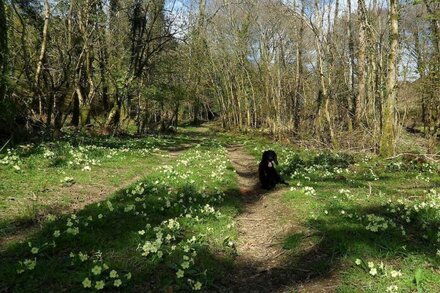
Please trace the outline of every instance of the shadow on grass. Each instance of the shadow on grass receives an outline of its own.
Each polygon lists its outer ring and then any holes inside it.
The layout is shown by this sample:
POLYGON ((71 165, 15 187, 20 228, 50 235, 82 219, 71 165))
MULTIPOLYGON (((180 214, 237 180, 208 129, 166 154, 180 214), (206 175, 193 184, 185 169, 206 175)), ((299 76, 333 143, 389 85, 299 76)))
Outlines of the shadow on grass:
MULTIPOLYGON (((289 288, 299 288, 306 283, 329 279, 334 277, 333 273, 341 268, 341 261, 345 256, 367 257, 391 259, 410 254, 435 254, 435 243, 425 240, 419 226, 420 219, 413 218, 413 224, 408 227, 406 238, 401 235, 400 230, 391 229, 381 233, 373 233, 365 229, 365 223, 361 223, 353 218, 341 217, 338 209, 329 208, 329 215, 307 223, 314 232, 313 235, 294 233, 287 236, 282 247, 290 254, 281 266, 262 271, 257 269, 262 266, 255 262, 242 267, 234 264, 232 255, 226 250, 222 252, 212 251, 208 245, 200 250, 198 262, 200 266, 207 270, 208 290, 220 292, 279 292, 289 288), (306 241, 311 241, 315 244, 307 249, 300 249, 301 244, 306 241)), ((67 235, 59 240, 56 247, 48 249, 38 259, 37 267, 30 278, 28 273, 16 275, 17 262, 25 256, 32 258, 28 244, 16 245, 0 255, 2 266, 0 270, 0 278, 4 283, 0 289, 5 291, 64 290, 78 290, 90 267, 86 264, 78 266, 73 264, 69 256, 70 252, 92 252, 101 251, 109 266, 120 271, 129 270, 133 275, 133 280, 123 290, 137 292, 156 292, 173 286, 175 271, 161 262, 151 262, 142 257, 136 248, 141 241, 137 231, 144 229, 147 222, 153 226, 158 225, 162 221, 179 215, 183 211, 178 207, 160 211, 163 203, 158 196, 150 196, 146 202, 147 207, 147 216, 124 212, 122 208, 133 202, 121 191, 111 200, 117 212, 107 213, 105 204, 88 206, 76 215, 82 219, 91 216, 96 219, 99 214, 107 214, 101 220, 94 220, 75 237, 67 235)), ((66 217, 46 226, 29 240, 36 245, 51 239, 53 231, 57 229, 65 229, 66 217)), ((389 216, 388 212, 382 207, 345 209, 347 214, 389 216)), ((239 209, 236 189, 227 190, 227 200, 217 207, 239 209)), ((178 191, 190 196, 197 194, 193 186, 187 185, 178 191)), ((430 225, 439 227, 437 222, 430 225)), ((258 200, 253 196, 248 200, 258 200)), ((203 205, 202 198, 199 204, 203 205)))
MULTIPOLYGON (((412 219, 413 223, 407 226, 407 235, 403 237, 399 229, 391 228, 385 231, 376 233, 365 229, 366 223, 361 223, 357 220, 339 216, 340 209, 329 209, 329 216, 318 218, 307 223, 314 232, 312 235, 305 235, 298 232, 290 234, 284 239, 283 248, 290 254, 282 265, 268 270, 258 270, 259 264, 253 263, 247 266, 233 267, 227 275, 214 283, 216 290, 226 292, 285 292, 286 289, 295 290, 310 282, 318 283, 322 281, 321 286, 328 286, 328 281, 335 277, 337 272, 342 269, 344 258, 353 259, 353 266, 355 258, 389 260, 398 259, 407 255, 434 256, 436 252, 436 240, 426 240, 423 235, 429 234, 434 238, 439 225, 437 221, 429 223, 429 232, 422 231, 420 227, 422 219, 416 217, 412 219), (300 248, 303 242, 314 243, 310 247, 300 248), (245 278, 239 273, 247 271, 245 278)), ((365 215, 372 214, 385 217, 391 216, 383 207, 376 206, 368 208, 354 208, 346 210, 347 214, 365 215)), ((317 291, 334 291, 336 288, 316 287, 317 291)), ((433 266, 440 264, 436 259, 432 257, 433 266)), ((397 222, 398 226, 403 223, 397 222)))
MULTIPOLYGON (((372 203, 367 207, 356 204, 349 208, 344 207, 345 217, 341 213, 341 208, 324 199, 322 208, 328 209, 328 215, 320 215, 317 219, 305 221, 305 225, 313 232, 309 235, 293 232, 287 235, 282 244, 287 256, 282 264, 271 269, 261 270, 262 264, 254 262, 231 267, 230 271, 223 277, 218 278, 214 283, 213 287, 215 291, 228 292, 289 292, 303 289, 308 282, 313 286, 305 292, 320 292, 335 291, 338 281, 332 283, 332 279, 339 279, 338 272, 343 270, 352 260, 354 265, 354 259, 393 261, 408 257, 420 259, 422 264, 428 259, 434 268, 440 264, 439 259, 435 258, 437 247, 437 233, 440 227, 438 219, 418 213, 411 215, 411 222, 408 223, 397 214, 388 212, 386 207, 372 203), (368 224, 367 216, 371 214, 388 219, 392 219, 396 226, 389 226, 385 231, 373 232, 365 229, 368 224), (401 224, 405 229, 405 236, 400 229, 401 224)), ((408 175, 403 173, 388 175, 380 175, 380 182, 358 174, 343 176, 337 175, 327 178, 312 176, 309 185, 328 193, 337 192, 341 187, 362 188, 364 193, 372 184, 375 192, 379 189, 387 194, 393 194, 399 191, 389 185, 408 175)), ((434 178, 430 184, 431 188, 438 187, 438 178, 434 178)), ((238 175, 246 178, 253 177, 250 173, 238 173, 238 175)), ((420 186, 419 191, 427 189, 420 186)), ((222 259, 217 259, 220 264, 222 259)))
MULTIPOLYGON (((59 141, 69 142, 72 146, 95 146, 104 147, 112 149, 123 149, 128 148, 131 150, 136 150, 148 148, 150 149, 155 148, 177 155, 181 152, 192 148, 198 146, 202 149, 208 149, 219 144, 213 139, 215 132, 209 132, 200 133, 196 131, 185 131, 185 132, 172 135, 153 135, 140 137, 136 136, 115 137, 107 136, 85 136, 81 134, 65 137, 59 141)), ((23 216, 12 219, 0 221, 0 245, 2 245, 2 239, 10 238, 22 233, 21 231, 35 227, 39 224, 43 215, 49 212, 53 214, 60 214, 64 210, 60 207, 52 206, 45 208, 37 207, 32 203, 29 207, 29 213, 23 216)), ((57 144, 57 142, 46 142, 48 147, 54 150, 62 158, 62 162, 52 167, 57 168, 67 165, 67 158, 66 154, 72 149, 64 144, 57 144)), ((19 149, 20 157, 28 157, 32 155, 38 154, 42 151, 38 147, 19 149)), ((92 157, 99 159, 106 154, 100 149, 92 149, 92 157)))
MULTIPOLYGON (((135 188, 132 187, 118 191, 110 200, 97 204, 92 204, 77 213, 74 220, 68 214, 53 222, 44 224, 43 228, 22 243, 15 244, 0 254, 0 292, 70 291, 82 291, 81 281, 88 275, 93 264, 89 261, 82 263, 75 263, 69 254, 82 252, 92 254, 100 251, 105 262, 112 268, 124 273, 130 271, 133 275, 133 280, 129 282, 124 291, 156 292, 175 284, 175 270, 167 264, 168 260, 177 257, 172 254, 164 257, 165 261, 149 260, 142 256, 138 245, 146 241, 137 232, 146 229, 147 224, 155 227, 165 220, 177 217, 187 212, 187 208, 201 208, 213 198, 219 195, 217 190, 207 191, 201 194, 194 185, 188 183, 173 187, 176 195, 170 195, 168 187, 149 193, 157 187, 154 183, 159 177, 142 180, 146 192, 141 201, 134 196, 128 196, 126 191, 135 188), (37 257, 37 267, 33 270, 17 275, 18 262, 37 257), (79 227, 79 234, 75 236, 66 233, 67 222, 73 222, 73 227, 79 227), (31 247, 41 247, 37 255, 33 255, 30 251, 31 247), (176 204, 165 209, 165 198, 176 204), (62 235, 58 238, 54 238, 53 234, 58 229, 62 235), (51 247, 52 240, 56 241, 56 247, 51 247), (113 211, 109 211, 109 201, 113 211)), ((215 275, 224 273, 225 267, 212 266, 214 258, 210 255, 208 247, 204 247, 200 253, 202 260, 195 260, 211 272, 216 271, 215 275)), ((232 214, 238 209, 238 200, 230 195, 238 193, 236 189, 227 190, 224 202, 213 206, 232 214)), ((185 226, 185 230, 177 236, 183 240, 192 237, 192 227, 199 224, 183 218, 181 225, 185 226)), ((231 252, 229 248, 217 247, 216 250, 221 252, 227 259, 231 252)), ((215 222, 220 220, 200 215, 202 223, 215 222)))
MULTIPOLYGON (((121 272, 130 271, 133 275, 133 280, 122 290, 136 292, 157 292, 175 286, 175 268, 168 266, 166 261, 150 261, 141 256, 141 252, 137 249, 142 240, 137 231, 145 229, 147 223, 154 227, 166 219, 176 217, 185 212, 185 206, 190 207, 196 205, 189 202, 189 198, 197 198, 197 205, 202 206, 208 201, 198 193, 194 185, 186 184, 177 187, 177 194, 184 194, 184 202, 163 210, 164 204, 162 197, 169 197, 167 188, 163 190, 157 195, 146 195, 142 202, 138 202, 132 197, 127 197, 125 189, 118 192, 111 200, 115 211, 110 213, 106 203, 90 205, 78 213, 80 232, 77 236, 63 235, 56 242, 56 247, 49 247, 39 253, 36 270, 20 275, 16 273, 17 262, 26 258, 34 258, 27 243, 14 245, 0 255, 2 265, 0 269, 0 291, 82 291, 81 281, 87 276, 93 264, 89 262, 74 264, 69 254, 81 252, 95 253, 100 250, 105 261, 111 268, 121 272), (126 206, 134 205, 140 209, 125 211, 126 206), (92 221, 84 220, 92 216, 92 221), (88 223, 87 228, 82 224, 88 223), (99 219, 101 213, 104 217, 99 219)), ((344 257, 375 257, 392 258, 410 254, 435 254, 435 244, 424 239, 420 224, 425 220, 415 217, 410 225, 405 224, 408 234, 404 237, 398 229, 390 229, 378 234, 365 230, 365 224, 354 217, 342 217, 338 208, 328 207, 329 215, 305 223, 314 231, 312 236, 293 232, 285 238, 283 246, 289 256, 282 265, 268 270, 259 270, 260 264, 253 262, 241 266, 233 263, 233 253, 226 247, 205 245, 198 253, 197 263, 207 275, 207 290, 221 292, 278 292, 290 288, 300 288, 303 284, 332 278, 334 272, 340 270, 344 257), (301 250, 301 244, 308 241, 314 244, 301 250)), ((226 201, 215 206, 222 210, 240 210, 244 204, 255 202, 266 192, 256 189, 247 198, 238 199, 239 190, 233 188, 226 191, 226 201)), ((51 241, 54 230, 66 231, 67 216, 44 226, 42 230, 27 240, 38 246, 51 241)), ((382 206, 368 207, 356 206, 345 210, 346 214, 365 216, 373 213, 378 216, 391 216, 382 206)), ((192 226, 190 222, 184 232, 178 236, 183 239, 190 238, 192 226)), ((150 178, 143 182, 151 189, 156 178, 150 178)), ((242 177, 255 177, 254 173, 242 173, 242 177)), ((427 226, 438 227, 439 222, 432 222, 427 226)), ((219 220, 207 218, 201 221, 214 222, 219 220)), ((208 198, 217 194, 208 192, 208 198)), ((176 256, 172 255, 166 257, 171 259, 176 256)))

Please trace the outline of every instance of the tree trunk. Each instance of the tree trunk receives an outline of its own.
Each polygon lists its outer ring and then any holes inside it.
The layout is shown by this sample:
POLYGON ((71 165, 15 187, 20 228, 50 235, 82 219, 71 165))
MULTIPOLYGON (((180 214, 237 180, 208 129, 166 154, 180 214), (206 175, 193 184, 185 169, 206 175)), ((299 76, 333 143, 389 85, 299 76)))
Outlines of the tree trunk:
MULTIPOLYGON (((44 5, 44 23, 42 35, 42 41, 40 51, 40 53, 37 64, 35 78, 35 88, 37 92, 39 105, 39 115, 41 116, 43 112, 43 109, 41 92, 39 89, 40 85, 39 84, 41 72, 46 52, 48 33, 49 22, 50 14, 50 8, 48 0, 45 0, 44 5)), ((52 106, 47 105, 50 107, 52 106)))
POLYGON ((366 9, 364 0, 358 0, 358 21, 359 25, 358 48, 358 53, 357 72, 358 82, 357 80, 358 88, 356 99, 354 102, 355 126, 358 127, 363 117, 366 98, 366 83, 365 79, 366 75, 366 26, 366 9))
POLYGON ((6 19, 4 1, 0 0, 0 101, 4 100, 6 93, 6 89, 7 77, 6 79, 7 71, 7 64, 8 46, 7 25, 7 21, 6 19))
POLYGON ((76 92, 78 97, 79 103, 80 124, 81 128, 83 128, 89 121, 89 117, 91 108, 90 104, 89 104, 85 102, 85 98, 80 88, 78 88, 76 92))
POLYGON ((352 131, 354 123, 356 112, 356 104, 357 96, 355 90, 355 55, 354 48, 353 27, 351 3, 352 0, 348 0, 348 9, 347 22, 348 44, 348 53, 349 63, 348 61, 349 68, 348 77, 349 83, 350 93, 347 98, 348 112, 347 127, 350 132, 352 131))
MULTIPOLYGON (((305 27, 304 20, 301 16, 300 20, 299 37, 297 48, 297 58, 296 87, 295 92, 293 117, 294 123, 294 129, 293 134, 294 138, 299 138, 300 134, 300 115, 302 111, 304 99, 303 100, 304 90, 304 74, 303 53, 304 47, 303 49, 304 43, 303 41, 304 37, 304 31, 305 27)), ((303 0, 301 2, 301 15, 304 15, 305 11, 305 1, 303 0)))
POLYGON ((386 84, 386 92, 384 96, 383 116, 383 127, 381 135, 380 148, 380 152, 381 156, 389 156, 393 155, 395 151, 396 129, 395 112, 397 88, 397 60, 399 35, 398 26, 398 0, 389 0, 389 20, 390 48, 388 58, 388 68, 386 84))
POLYGON ((439 12, 440 4, 436 1, 430 1, 424 0, 425 6, 429 15, 430 21, 430 32, 433 49, 433 55, 429 63, 428 90, 428 95, 429 99, 427 107, 428 109, 428 122, 427 124, 429 141, 428 144, 428 152, 432 153, 436 153, 437 149, 436 147, 439 139, 440 117, 440 50, 440 17, 439 12))
POLYGON ((71 124, 76 127, 79 127, 80 117, 79 100, 77 95, 75 91, 72 96, 73 102, 72 117, 71 124))

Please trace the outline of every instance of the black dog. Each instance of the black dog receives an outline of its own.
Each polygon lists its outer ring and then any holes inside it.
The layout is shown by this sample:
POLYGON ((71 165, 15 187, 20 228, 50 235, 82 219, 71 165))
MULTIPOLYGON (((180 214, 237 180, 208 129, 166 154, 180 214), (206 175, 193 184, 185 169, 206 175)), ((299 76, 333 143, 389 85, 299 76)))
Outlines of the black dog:
POLYGON ((275 168, 275 164, 279 165, 278 164, 277 155, 273 150, 268 150, 263 152, 262 159, 259 165, 259 178, 263 188, 269 190, 275 187, 279 183, 283 184, 288 185, 282 178, 279 174, 275 168))

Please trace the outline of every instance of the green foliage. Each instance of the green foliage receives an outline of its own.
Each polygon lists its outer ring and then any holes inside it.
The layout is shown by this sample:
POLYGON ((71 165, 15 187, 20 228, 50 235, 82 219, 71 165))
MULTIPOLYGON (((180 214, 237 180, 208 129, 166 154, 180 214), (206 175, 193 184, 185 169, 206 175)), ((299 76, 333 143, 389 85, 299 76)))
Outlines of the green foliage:
POLYGON ((288 157, 285 160, 281 169, 283 174, 292 174, 296 171, 301 170, 306 166, 306 162, 303 160, 299 154, 296 153, 288 157))
POLYGON ((246 146, 254 155, 256 160, 260 160, 261 150, 272 149, 277 151, 281 169, 291 186, 281 199, 291 210, 283 215, 280 223, 290 222, 302 227, 301 231, 294 230, 286 235, 282 242, 283 248, 290 252, 287 261, 297 275, 299 270, 306 270, 308 276, 316 276, 306 281, 320 280, 333 271, 331 278, 335 278, 334 272, 338 272, 337 292, 411 292, 416 290, 426 292, 439 292, 440 279, 436 270, 440 267, 439 256, 440 251, 439 242, 440 205, 438 185, 440 181, 437 164, 401 159, 386 160, 367 154, 346 155, 327 152, 322 153, 306 150, 295 150, 270 141, 252 139, 247 141, 246 146))
POLYGON ((285 239, 283 244, 283 248, 287 250, 296 250, 304 240, 304 235, 301 233, 296 233, 290 235, 285 239))
MULTIPOLYGON (((136 169, 146 177, 129 186, 121 189, 102 201, 89 205, 73 214, 47 215, 41 230, 22 243, 16 243, 0 253, 1 258, 6 260, 0 268, 0 280, 9 280, 1 286, 14 291, 40 290, 42 282, 45 290, 72 290, 76 291, 101 288, 119 290, 134 290, 140 286, 156 291, 166 288, 187 291, 201 287, 206 289, 225 272, 235 251, 236 232, 231 228, 232 218, 237 212, 237 200, 229 196, 236 188, 234 175, 228 163, 225 150, 219 142, 207 137, 198 138, 196 133, 189 135, 129 139, 81 137, 70 137, 58 142, 42 144, 10 151, 8 157, 3 157, 5 171, 13 169, 9 162, 22 166, 17 175, 26 174, 31 187, 37 177, 31 177, 30 162, 35 160, 35 164, 52 171, 50 177, 59 172, 73 177, 63 178, 62 187, 65 191, 85 183, 84 178, 77 175, 83 173, 92 180, 109 184, 97 175, 109 168, 136 168, 131 158, 141 161, 141 169, 136 169), (177 147, 191 142, 191 149, 168 161, 168 154, 158 150, 177 147), (65 155, 67 164, 52 164, 53 159, 65 155), (219 264, 214 252, 223 254, 224 264, 219 264), (84 164, 91 165, 91 171, 82 171, 84 164), (100 164, 92 165, 90 160, 100 160, 100 164), (208 175, 201 178, 198 172, 208 175)), ((7 235, 11 232, 3 228, 0 233, 7 235)), ((11 174, 7 173, 7 180, 11 183, 11 174)), ((58 200, 63 200, 58 193, 58 200)))
POLYGON ((351 155, 343 153, 342 154, 327 152, 323 152, 325 153, 321 153, 316 156, 311 160, 311 164, 315 165, 319 165, 325 169, 343 168, 347 168, 349 166, 354 163, 354 159, 351 155))
MULTIPOLYGON (((110 175, 122 169, 121 175, 133 170, 144 177, 112 194, 73 213, 45 213, 41 229, 21 243, 17 241, 1 252, 0 280, 5 280, 3 287, 10 291, 60 290, 79 291, 104 286, 104 290, 135 291, 141 288, 151 291, 169 290, 190 291, 202 286, 202 290, 215 291, 224 280, 222 276, 235 269, 236 244, 240 236, 234 225, 234 217, 246 207, 237 198, 238 190, 235 174, 229 162, 224 145, 243 143, 255 155, 255 168, 263 150, 274 149, 278 153, 280 166, 290 184, 289 188, 280 187, 275 193, 264 196, 280 202, 279 224, 284 236, 270 244, 282 248, 285 272, 295 276, 295 283, 326 280, 330 274, 337 292, 413 292, 438 292, 440 282, 437 270, 440 266, 438 224, 440 220, 439 174, 428 169, 410 169, 389 166, 390 162, 370 155, 349 155, 302 150, 252 137, 204 133, 189 128, 177 136, 153 136, 146 138, 124 138, 71 136, 56 142, 14 148, 0 158, 0 195, 12 190, 24 200, 42 178, 54 177, 39 189, 51 189, 61 184, 63 194, 93 181, 108 185, 112 184, 110 175), (51 165, 51 156, 66 156, 66 163, 51 165), (19 190, 21 179, 26 176, 26 190, 19 190), (85 164, 89 164, 92 171, 83 171, 85 164), (79 165, 67 163, 78 158, 79 165), (101 162, 92 166, 92 160, 101 162)), ((0 210, 11 212, 14 202, 2 200, 0 210)), ((42 213, 36 204, 33 210, 29 209, 29 218, 42 213)), ((59 201, 66 200, 61 195, 44 194, 59 201)), ((7 236, 16 230, 1 229, 2 236, 7 236)), ((10 219, 17 221, 18 216, 10 214, 10 219)), ((117 181, 114 186, 121 186, 124 181, 117 181)), ((276 278, 278 273, 275 269, 272 273, 276 278)))
POLYGON ((423 292, 422 285, 423 277, 423 273, 422 269, 418 268, 415 273, 414 276, 414 282, 416 285, 418 293, 419 292, 423 292))

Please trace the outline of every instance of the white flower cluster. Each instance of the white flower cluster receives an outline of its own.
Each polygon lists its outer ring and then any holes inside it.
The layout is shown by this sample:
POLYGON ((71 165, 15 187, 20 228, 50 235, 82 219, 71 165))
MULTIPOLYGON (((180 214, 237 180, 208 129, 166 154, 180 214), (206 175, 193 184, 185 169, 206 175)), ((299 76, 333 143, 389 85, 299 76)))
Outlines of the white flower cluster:
POLYGON ((339 192, 339 194, 343 196, 347 199, 353 199, 353 195, 352 195, 350 190, 348 189, 340 189, 339 192))
POLYGON ((75 179, 72 177, 67 176, 65 177, 61 180, 61 184, 64 186, 73 186, 71 185, 75 184, 75 179))
POLYGON ((89 166, 98 166, 102 163, 98 160, 94 159, 90 159, 88 153, 89 150, 96 148, 96 146, 90 146, 82 147, 84 146, 79 146, 78 148, 69 150, 69 154, 73 157, 72 158, 69 162, 68 160, 68 165, 74 167, 82 167, 83 172, 84 171, 91 171, 91 167, 89 166))
POLYGON ((368 223, 368 224, 365 228, 370 231, 373 232, 385 231, 386 230, 390 227, 396 227, 396 224, 391 219, 387 219, 383 217, 372 214, 369 214, 365 216, 368 223))
MULTIPOLYGON (((89 272, 88 276, 81 282, 84 289, 92 289, 100 291, 107 287, 114 287, 119 288, 124 282, 128 282, 132 277, 130 272, 122 274, 116 270, 112 269, 105 263, 102 260, 101 252, 99 250, 94 256, 90 256, 81 252, 77 255, 80 262, 85 262, 91 260, 92 267, 89 272)), ((71 252, 70 257, 74 259, 77 258, 75 254, 71 252)))
POLYGON ((43 157, 46 159, 51 159, 55 157, 55 153, 48 148, 44 148, 43 157))
MULTIPOLYGON (((424 239, 428 239, 428 231, 434 229, 438 230, 433 232, 437 234, 437 239, 432 239, 440 244, 440 230, 428 224, 431 222, 440 221, 440 194, 437 189, 432 189, 425 192, 424 196, 417 199, 398 199, 395 203, 388 199, 387 206, 387 211, 395 216, 395 217, 400 219, 403 223, 408 224, 412 222, 414 218, 418 218, 421 223, 419 227, 423 233, 422 236, 424 239)), ((402 224, 400 227, 402 235, 406 235, 406 232, 402 224)))
MULTIPOLYGON (((383 262, 380 262, 380 264, 376 264, 372 261, 365 262, 365 261, 358 258, 358 259, 355 260, 355 264, 360 267, 371 276, 374 277, 380 277, 393 280, 399 278, 403 276, 402 272, 399 270, 394 270, 393 268, 386 265, 385 266, 383 262)), ((386 292, 398 292, 398 286, 393 284, 389 286, 388 286, 386 290, 386 292)))
POLYGON ((315 196, 316 194, 316 190, 312 187, 307 186, 303 187, 302 191, 303 191, 305 195, 310 196, 315 196))
POLYGON ((425 176, 423 173, 419 173, 416 177, 417 180, 423 181, 429 183, 431 179, 430 178, 429 176, 425 176))
POLYGON ((22 164, 21 160, 16 151, 11 149, 7 149, 7 155, 5 156, 0 160, 0 164, 10 166, 16 171, 20 171, 21 169, 20 165, 22 164))
POLYGON ((143 256, 153 259, 165 261, 169 256, 183 254, 181 263, 173 264, 176 268, 176 282, 179 283, 186 276, 186 284, 190 286, 192 290, 199 290, 203 287, 201 280, 193 280, 191 276, 196 276, 200 273, 194 273, 198 248, 204 243, 206 235, 202 234, 183 237, 184 228, 182 222, 190 226, 195 222, 200 222, 203 218, 214 217, 219 218, 223 215, 211 204, 222 200, 225 195, 220 188, 224 178, 223 174, 227 171, 228 162, 226 152, 222 147, 214 151, 202 151, 198 149, 189 151, 185 154, 172 165, 163 166, 159 168, 160 176, 149 185, 139 184, 127 191, 127 196, 135 197, 136 207, 136 213, 141 211, 146 200, 151 200, 152 195, 157 198, 160 210, 174 208, 181 211, 179 216, 165 220, 159 225, 153 228, 147 224, 146 229, 136 231, 138 235, 146 238, 137 246, 143 256), (193 170, 212 170, 203 178, 193 170), (197 189, 179 190, 179 186, 188 186, 202 186, 197 189), (204 179, 208 179, 213 188, 208 188, 204 179))

